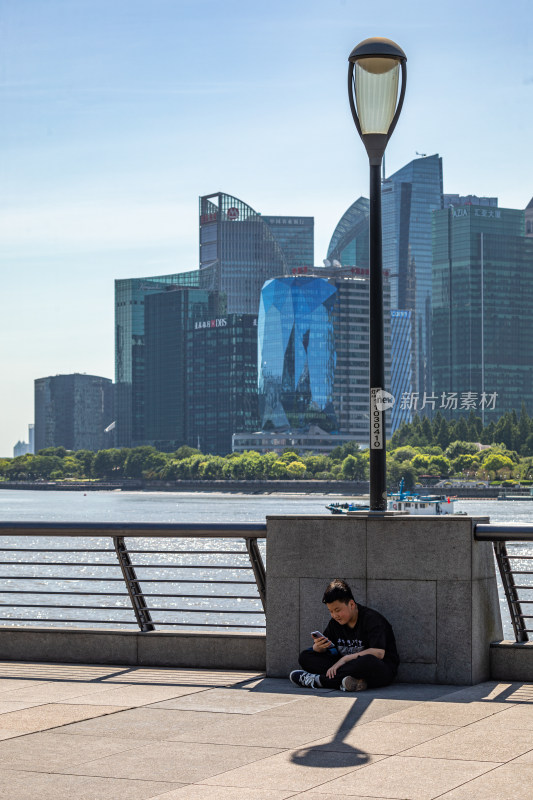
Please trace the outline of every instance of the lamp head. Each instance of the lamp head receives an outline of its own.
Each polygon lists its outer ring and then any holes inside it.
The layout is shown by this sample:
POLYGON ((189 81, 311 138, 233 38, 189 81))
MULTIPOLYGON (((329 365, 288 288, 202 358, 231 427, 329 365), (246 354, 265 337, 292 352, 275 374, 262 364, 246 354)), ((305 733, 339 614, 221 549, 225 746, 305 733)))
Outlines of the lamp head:
POLYGON ((351 111, 357 129, 367 150, 371 164, 380 164, 388 141, 396 125, 404 99, 406 83, 406 56, 403 50, 391 40, 379 37, 365 39, 353 49, 349 57, 348 87, 351 111), (402 78, 399 99, 398 90, 400 71, 402 78))

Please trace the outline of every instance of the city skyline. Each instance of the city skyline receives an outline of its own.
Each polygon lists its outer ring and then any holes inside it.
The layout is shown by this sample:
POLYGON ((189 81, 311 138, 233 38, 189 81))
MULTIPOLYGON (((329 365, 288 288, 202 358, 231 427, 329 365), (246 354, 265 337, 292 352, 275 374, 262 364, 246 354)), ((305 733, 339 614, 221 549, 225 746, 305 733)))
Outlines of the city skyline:
POLYGON ((338 219, 359 196, 368 196, 367 161, 349 114, 346 87, 347 56, 354 45, 368 36, 383 35, 396 40, 408 55, 408 81, 405 108, 387 151, 386 173, 394 173, 421 152, 444 157, 444 192, 498 196, 501 208, 525 208, 533 194, 533 175, 527 155, 533 120, 530 11, 526 0, 464 4, 452 0, 442 9, 414 1, 405 9, 384 1, 374 10, 362 10, 349 2, 273 2, 269 8, 169 0, 79 0, 35 0, 30 4, 4 0, 0 16, 5 42, 0 56, 2 180, 0 242, 4 272, 1 322, 3 399, 0 432, 0 455, 8 457, 33 420, 33 381, 43 376, 78 372, 113 377, 113 280, 138 275, 160 275, 198 269, 197 198, 207 192, 221 190, 244 200, 265 214, 315 216, 315 263, 321 263, 338 219))

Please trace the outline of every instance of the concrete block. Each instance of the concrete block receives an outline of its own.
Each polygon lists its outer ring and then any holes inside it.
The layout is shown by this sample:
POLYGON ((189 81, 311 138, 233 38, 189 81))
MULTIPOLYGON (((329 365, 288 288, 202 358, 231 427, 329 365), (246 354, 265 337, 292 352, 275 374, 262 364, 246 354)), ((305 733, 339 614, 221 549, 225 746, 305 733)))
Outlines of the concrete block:
POLYGON ((135 665, 137 661, 137 631, 108 631, 50 628, 12 628, 0 628, 0 660, 10 660, 76 663, 90 663, 135 665))
POLYGON ((231 633, 215 632, 211 633, 185 632, 155 632, 139 634, 138 651, 138 665, 143 666, 174 666, 207 669, 236 669, 265 670, 265 636, 245 633, 231 633))
POLYGON ((385 518, 372 518, 368 520, 367 563, 368 574, 377 579, 418 580, 422 577, 427 580, 470 580, 471 573, 472 525, 469 517, 422 517, 385 518))
POLYGON ((267 517, 268 536, 267 555, 267 577, 269 572, 276 577, 312 577, 323 578, 324 574, 335 577, 349 573, 355 577, 364 578, 366 570, 366 519, 357 519, 340 516, 310 516, 292 517, 267 517))
POLYGON ((479 579, 490 579, 494 574, 495 566, 495 562, 493 546, 491 542, 479 542, 473 539, 472 548, 472 577, 474 580, 479 579))
MULTIPOLYGON (((490 662, 490 647, 487 647, 487 637, 490 642, 503 640, 503 636, 498 593, 496 581, 487 578, 472 581, 472 683, 479 683, 488 679, 491 673, 490 662)), ((533 661, 531 672, 533 676, 533 661)))
POLYGON ((490 676, 492 680, 533 682, 533 642, 518 643, 510 641, 501 641, 492 644, 490 648, 490 676))
POLYGON ((399 666, 397 677, 397 681, 405 683, 423 683, 434 684, 438 683, 437 674, 437 664, 427 664, 406 662, 402 661, 399 666))
POLYGON ((447 581, 443 580, 438 582, 437 591, 437 679, 439 683, 464 685, 473 683, 472 674, 472 583, 468 581, 447 581))
POLYGON ((299 611, 300 607, 300 585, 298 577, 288 578, 272 577, 267 566, 267 595, 266 636, 266 672, 269 677, 286 677, 292 669, 297 668, 300 643, 299 611))
POLYGON ((412 663, 435 664, 437 648, 436 643, 436 581, 373 580, 368 579, 368 605, 383 614, 391 624, 395 633, 398 650, 402 661, 412 663))

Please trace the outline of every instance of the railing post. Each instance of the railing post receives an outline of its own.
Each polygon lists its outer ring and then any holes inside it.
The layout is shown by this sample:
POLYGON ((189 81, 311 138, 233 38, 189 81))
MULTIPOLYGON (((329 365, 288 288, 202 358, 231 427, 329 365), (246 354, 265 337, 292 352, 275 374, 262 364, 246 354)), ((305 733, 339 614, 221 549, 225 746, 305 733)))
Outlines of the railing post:
POLYGON ((253 538, 246 538, 245 541, 251 564, 264 612, 266 613, 266 571, 259 548, 257 539, 253 538))
POLYGON ((501 541, 494 541, 493 543, 495 556, 501 576, 502 582, 508 605, 516 641, 519 642, 528 642, 528 634, 525 628, 521 605, 518 595, 515 582, 506 547, 506 543, 501 541))
POLYGON ((123 536, 113 538, 115 550, 122 572, 123 576, 130 599, 139 627, 142 632, 154 631, 155 627, 148 609, 138 580, 123 536))

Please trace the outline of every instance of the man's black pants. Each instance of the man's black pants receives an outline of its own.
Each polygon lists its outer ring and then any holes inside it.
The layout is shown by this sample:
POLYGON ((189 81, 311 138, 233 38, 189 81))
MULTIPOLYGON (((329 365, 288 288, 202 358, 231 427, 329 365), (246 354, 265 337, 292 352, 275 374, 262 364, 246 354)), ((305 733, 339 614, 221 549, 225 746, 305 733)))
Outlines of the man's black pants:
POLYGON ((370 654, 359 656, 346 662, 340 666, 334 678, 326 678, 326 671, 342 657, 338 655, 333 655, 327 651, 319 653, 310 648, 301 652, 299 658, 299 665, 306 671, 320 676, 320 682, 323 688, 339 689, 343 678, 347 676, 365 679, 369 688, 376 688, 389 685, 393 680, 397 672, 391 664, 370 654))

